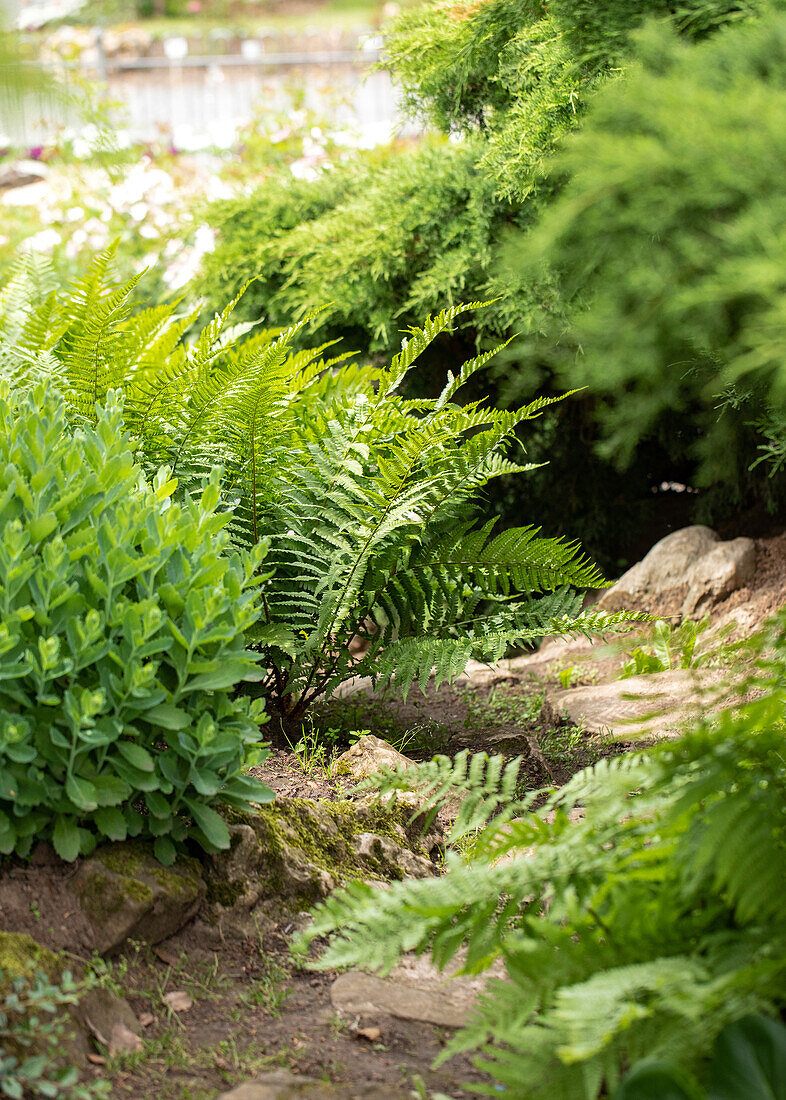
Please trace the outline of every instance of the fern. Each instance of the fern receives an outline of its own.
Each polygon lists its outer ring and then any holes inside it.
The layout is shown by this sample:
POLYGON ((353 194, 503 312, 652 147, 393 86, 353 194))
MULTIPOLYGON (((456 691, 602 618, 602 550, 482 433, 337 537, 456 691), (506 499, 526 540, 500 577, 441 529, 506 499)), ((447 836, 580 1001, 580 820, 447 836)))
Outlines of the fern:
POLYGON ((285 726, 299 722, 315 699, 354 675, 394 681, 405 694, 412 684, 454 679, 472 657, 495 662, 510 645, 525 645, 549 633, 615 630, 622 617, 582 613, 579 589, 604 585, 602 576, 571 541, 545 537, 532 525, 497 532, 493 521, 477 525, 478 494, 493 478, 533 468, 517 460, 518 431, 558 399, 538 399, 510 412, 454 401, 459 388, 487 364, 491 354, 480 355, 450 375, 438 398, 409 400, 398 389, 420 355, 471 306, 450 307, 409 332, 389 367, 377 368, 324 357, 328 344, 309 351, 291 349, 312 317, 275 332, 230 324, 237 297, 188 342, 199 306, 165 305, 130 313, 129 297, 137 282, 111 283, 112 250, 107 250, 65 294, 38 299, 39 268, 20 268, 4 298, 2 358, 11 374, 57 373, 74 418, 89 421, 110 390, 120 390, 137 459, 149 473, 167 464, 185 492, 193 492, 216 465, 222 467, 222 497, 234 543, 244 548, 269 539, 268 575, 261 583, 264 614, 255 639, 266 669, 261 688, 285 726), (366 644, 361 656, 352 656, 350 642, 359 639, 366 644))
POLYGON ((382 892, 357 883, 320 905, 300 946, 325 936, 329 945, 314 966, 358 966, 385 972, 407 951, 429 952, 440 968, 458 959, 466 972, 479 973, 501 959, 507 975, 490 983, 472 1019, 445 1051, 476 1050, 479 1062, 513 1098, 593 1098, 610 1094, 630 1064, 642 1058, 664 1059, 703 1079, 713 1038, 729 1023, 755 1012, 774 1014, 786 1008, 786 923, 782 891, 786 878, 786 764, 782 747, 786 724, 786 610, 756 644, 762 659, 747 702, 699 725, 677 740, 602 762, 574 777, 561 791, 516 797, 517 762, 464 754, 381 774, 363 784, 383 799, 404 790, 417 791, 427 817, 445 799, 464 797, 451 842, 485 824, 465 858, 449 850, 443 878, 398 883, 382 892))

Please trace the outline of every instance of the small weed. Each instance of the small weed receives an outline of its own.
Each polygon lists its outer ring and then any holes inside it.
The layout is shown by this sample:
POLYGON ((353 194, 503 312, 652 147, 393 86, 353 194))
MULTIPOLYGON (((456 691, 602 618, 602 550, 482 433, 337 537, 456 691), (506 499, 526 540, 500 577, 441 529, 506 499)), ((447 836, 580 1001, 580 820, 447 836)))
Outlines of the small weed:
POLYGON ((584 748, 586 741, 586 735, 582 728, 574 725, 567 725, 562 727, 554 727, 547 731, 540 739, 540 747, 544 757, 550 765, 559 766, 567 766, 573 763, 584 748))
POLYGON ((241 1048, 233 1036, 219 1042, 213 1057, 213 1064, 226 1079, 231 1083, 237 1080, 246 1079, 272 1068, 289 1066, 291 1058, 290 1052, 284 1048, 273 1054, 253 1055, 248 1047, 241 1048))
POLYGON ((241 1019, 244 1008, 253 1007, 262 1008, 266 1015, 277 1018, 281 1017, 281 1009, 286 1000, 291 994, 291 990, 286 987, 285 983, 288 977, 287 971, 276 962, 262 955, 261 974, 253 978, 250 989, 240 995, 240 1005, 233 1010, 232 1015, 233 1019, 241 1019))
POLYGON ((328 1025, 332 1036, 336 1038, 346 1035, 350 1032, 350 1027, 348 1022, 336 1013, 329 1018, 328 1025))
POLYGON ((320 730, 310 720, 302 724, 300 737, 294 744, 288 739, 289 747, 297 759, 303 772, 308 775, 313 775, 319 771, 329 772, 332 768, 335 755, 335 747, 330 744, 332 731, 320 730))
POLYGON ((573 675, 575 671, 574 666, 569 666, 558 671, 558 676, 561 686, 566 690, 570 688, 573 675))
POLYGON ((95 951, 89 963, 89 970, 99 986, 118 996, 125 996, 125 980, 128 973, 129 965, 127 958, 121 957, 108 961, 95 951))
POLYGON ((553 727, 540 736, 539 743, 542 754, 549 765, 572 770, 596 763, 607 750, 616 743, 610 730, 603 729, 596 734, 591 734, 580 726, 567 724, 559 727, 553 727))
POLYGON ((675 627, 662 619, 655 622, 648 634, 638 637, 639 644, 627 652, 628 661, 624 661, 618 680, 637 675, 661 673, 666 670, 717 667, 730 663, 740 646, 727 643, 728 637, 734 627, 731 623, 708 639, 707 632, 710 627, 710 616, 705 616, 699 623, 687 619, 675 627))
POLYGON ((567 690, 572 687, 583 686, 587 686, 596 683, 599 677, 597 668, 585 665, 571 665, 556 670, 556 674, 562 687, 567 690))
POLYGON ((192 1061, 192 1057, 188 1050, 182 1037, 171 1030, 166 1030, 159 1036, 147 1041, 142 1050, 119 1052, 107 1058, 106 1069, 108 1077, 121 1072, 134 1072, 145 1066, 158 1066, 168 1070, 188 1067, 192 1061))
POLYGON ((469 688, 463 693, 468 712, 465 726, 469 728, 491 724, 498 725, 530 725, 537 720, 543 705, 545 694, 543 690, 532 692, 511 689, 503 685, 493 686, 487 694, 478 689, 469 688))

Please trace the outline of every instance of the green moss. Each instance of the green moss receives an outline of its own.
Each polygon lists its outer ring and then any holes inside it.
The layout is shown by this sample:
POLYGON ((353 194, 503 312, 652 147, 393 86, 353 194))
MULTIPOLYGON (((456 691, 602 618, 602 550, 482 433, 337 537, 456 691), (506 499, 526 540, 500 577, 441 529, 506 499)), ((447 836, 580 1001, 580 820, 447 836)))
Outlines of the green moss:
MULTIPOLYGON (((133 880, 140 886, 144 886, 152 900, 152 893, 143 880, 152 878, 170 897, 179 898, 186 894, 193 896, 200 889, 201 881, 200 867, 197 860, 181 857, 173 867, 166 867, 159 863, 153 854, 152 847, 142 842, 132 842, 104 846, 94 855, 108 870, 129 880, 133 880)), ((130 896, 142 897, 137 889, 136 895, 129 890, 130 896)))
POLYGON ((0 991, 5 992, 15 978, 30 976, 41 970, 52 981, 59 978, 64 968, 63 961, 61 956, 43 947, 27 934, 0 931, 0 991))
POLYGON ((209 882, 207 886, 206 899, 209 904, 219 905, 225 908, 231 908, 245 892, 245 885, 242 881, 222 882, 213 880, 209 882))
POLYGON ((150 886, 136 878, 112 870, 110 874, 104 874, 95 866, 91 875, 79 884, 78 891, 80 899, 94 921, 99 921, 104 917, 111 916, 118 912, 130 901, 144 905, 153 903, 153 892, 150 886))
POLYGON ((400 844, 402 840, 395 818, 382 807, 361 821, 354 803, 346 801, 316 803, 303 799, 292 799, 260 810, 257 819, 262 819, 267 827, 268 841, 280 854, 282 842, 299 849, 308 861, 337 880, 355 877, 368 878, 370 872, 386 879, 402 877, 400 869, 385 859, 381 852, 378 861, 358 856, 352 843, 361 832, 371 832, 391 839, 400 844))

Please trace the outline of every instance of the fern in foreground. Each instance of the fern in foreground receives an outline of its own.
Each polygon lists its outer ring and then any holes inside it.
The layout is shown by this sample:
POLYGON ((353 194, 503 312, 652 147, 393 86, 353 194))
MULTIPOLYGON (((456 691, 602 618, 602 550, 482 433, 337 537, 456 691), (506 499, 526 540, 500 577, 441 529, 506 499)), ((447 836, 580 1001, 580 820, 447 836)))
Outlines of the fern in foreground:
POLYGON ((354 675, 394 681, 406 692, 415 680, 423 688, 433 673, 438 683, 461 673, 470 658, 496 662, 510 645, 523 645, 548 633, 612 630, 629 617, 582 611, 579 589, 604 586, 601 575, 572 542, 542 536, 534 525, 497 531, 493 520, 478 524, 479 494, 492 479, 529 470, 514 455, 518 429, 554 402, 540 398, 510 412, 457 402, 456 394, 493 356, 487 351, 451 373, 435 399, 410 400, 401 395, 402 384, 424 350, 470 306, 446 309, 409 334, 389 366, 378 368, 322 358, 325 348, 293 353, 289 342, 306 321, 280 333, 229 327, 233 302, 189 344, 183 339, 198 312, 160 306, 131 315, 130 296, 138 279, 117 287, 111 283, 111 251, 98 256, 86 274, 64 295, 53 290, 46 270, 28 260, 4 292, 0 310, 0 358, 14 379, 44 372, 56 375, 76 420, 95 421, 97 406, 113 388, 123 394, 126 426, 136 443, 138 461, 151 473, 165 463, 184 489, 191 492, 216 465, 222 466, 222 506, 234 514, 229 529, 238 547, 270 541, 265 567, 273 575, 261 585, 263 616, 254 639, 264 654, 261 690, 285 727, 300 721, 311 703, 354 675))
POLYGON ((642 752, 603 761, 581 773, 533 813, 531 799, 510 805, 499 817, 495 796, 516 778, 497 761, 456 759, 453 775, 445 759, 370 781, 382 795, 398 789, 424 789, 430 804, 442 794, 470 790, 475 797, 456 834, 483 817, 491 820, 466 861, 449 853, 447 874, 440 879, 401 882, 382 892, 357 883, 320 905, 300 947, 325 936, 329 944, 315 966, 358 966, 386 972, 406 950, 427 951, 442 968, 464 948, 463 969, 478 974, 500 958, 508 971, 505 980, 492 980, 474 1016, 446 1052, 470 1048, 511 1098, 570 1100, 610 1095, 632 1063, 658 1058, 702 1079, 714 1038, 728 1024, 752 1013, 775 1014, 786 1006, 786 916, 782 902, 786 872, 786 692, 786 615, 783 611, 770 632, 756 685, 762 693, 739 709, 725 711, 715 724, 703 723, 684 736, 642 752), (577 806, 585 811, 579 821, 568 819, 577 806))

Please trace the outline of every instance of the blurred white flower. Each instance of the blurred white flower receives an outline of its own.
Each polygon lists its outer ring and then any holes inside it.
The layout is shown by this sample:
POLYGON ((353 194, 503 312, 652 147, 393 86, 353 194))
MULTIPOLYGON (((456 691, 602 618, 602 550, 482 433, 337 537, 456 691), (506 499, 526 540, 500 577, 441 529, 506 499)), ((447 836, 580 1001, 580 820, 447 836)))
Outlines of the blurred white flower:
POLYGON ((55 230, 50 228, 42 230, 32 236, 25 239, 22 243, 23 248, 32 252, 50 252, 58 245, 62 243, 62 236, 55 230))

